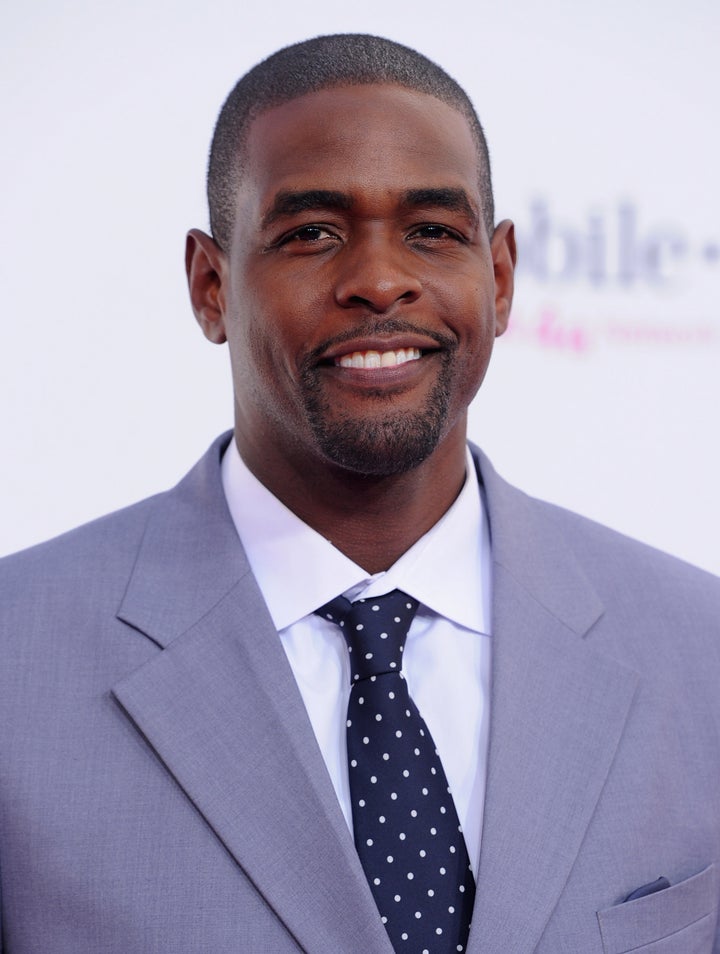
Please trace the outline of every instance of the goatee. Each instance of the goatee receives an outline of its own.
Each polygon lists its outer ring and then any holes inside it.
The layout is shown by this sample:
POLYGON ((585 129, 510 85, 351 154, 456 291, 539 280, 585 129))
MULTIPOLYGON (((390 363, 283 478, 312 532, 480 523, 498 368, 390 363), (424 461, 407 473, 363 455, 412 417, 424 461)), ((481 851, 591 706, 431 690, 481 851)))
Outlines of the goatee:
MULTIPOLYGON (((341 468, 365 476, 389 476, 407 472, 426 460, 436 448, 442 436, 448 416, 451 369, 451 353, 445 350, 442 355, 442 365, 437 381, 424 406, 414 411, 399 411, 368 418, 338 417, 336 408, 332 407, 323 394, 319 368, 315 363, 305 368, 302 373, 303 399, 308 420, 318 445, 327 458, 341 468)), ((388 399, 384 392, 378 391, 374 397, 379 402, 388 399)))

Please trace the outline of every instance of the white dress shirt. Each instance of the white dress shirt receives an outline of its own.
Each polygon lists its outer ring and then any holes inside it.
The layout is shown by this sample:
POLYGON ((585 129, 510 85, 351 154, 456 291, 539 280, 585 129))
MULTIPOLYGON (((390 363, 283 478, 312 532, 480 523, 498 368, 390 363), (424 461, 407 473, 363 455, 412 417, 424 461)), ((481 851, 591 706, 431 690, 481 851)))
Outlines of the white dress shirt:
POLYGON ((313 612, 340 593, 351 599, 380 596, 398 587, 421 603, 409 632, 403 656, 403 670, 410 693, 431 732, 443 764, 463 830, 473 871, 477 875, 485 789, 490 699, 490 535, 473 462, 468 451, 467 475, 462 491, 448 512, 387 571, 370 575, 289 510, 254 477, 241 458, 232 440, 222 461, 222 481, 232 518, 289 660, 347 823, 353 829, 346 752, 345 724, 350 685, 350 668, 346 644, 338 627, 313 612))

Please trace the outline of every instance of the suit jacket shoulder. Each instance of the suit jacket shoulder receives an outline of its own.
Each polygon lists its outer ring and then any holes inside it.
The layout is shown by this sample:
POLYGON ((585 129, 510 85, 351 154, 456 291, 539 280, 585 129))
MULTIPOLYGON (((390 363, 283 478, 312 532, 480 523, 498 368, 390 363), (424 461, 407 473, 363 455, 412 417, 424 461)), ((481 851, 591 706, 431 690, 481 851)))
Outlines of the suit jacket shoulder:
POLYGON ((555 571, 570 558, 594 589, 606 608, 624 609, 635 618, 664 618, 668 624, 702 629, 712 643, 720 632, 720 578, 688 563, 571 511, 532 497, 506 483, 495 471, 485 456, 475 449, 481 480, 486 492, 492 533, 493 523, 499 530, 492 537, 493 561, 529 583, 550 592, 568 580, 555 571))

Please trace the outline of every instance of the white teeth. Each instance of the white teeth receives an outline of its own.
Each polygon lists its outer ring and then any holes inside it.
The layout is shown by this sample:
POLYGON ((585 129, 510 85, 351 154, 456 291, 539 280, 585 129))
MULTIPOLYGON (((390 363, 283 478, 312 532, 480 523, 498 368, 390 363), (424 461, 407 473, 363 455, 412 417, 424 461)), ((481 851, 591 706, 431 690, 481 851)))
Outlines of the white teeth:
POLYGON ((367 369, 393 367, 409 361, 418 360, 421 356, 420 348, 414 348, 400 349, 380 352, 373 350, 363 352, 357 351, 335 359, 335 364, 345 368, 352 368, 367 369))

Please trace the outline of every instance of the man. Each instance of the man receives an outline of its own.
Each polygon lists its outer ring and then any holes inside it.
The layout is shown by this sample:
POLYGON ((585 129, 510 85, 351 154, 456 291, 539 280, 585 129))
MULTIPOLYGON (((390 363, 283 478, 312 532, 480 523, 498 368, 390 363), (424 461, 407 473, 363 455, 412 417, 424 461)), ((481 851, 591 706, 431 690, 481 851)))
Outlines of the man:
POLYGON ((10 954, 89 952, 365 952, 466 950, 478 954, 720 953, 717 923, 720 852, 720 584, 706 574, 508 487, 466 442, 467 409, 509 318, 515 251, 511 222, 494 223, 489 167, 482 131, 464 91, 420 54, 376 37, 321 37, 280 52, 251 71, 232 92, 218 121, 208 173, 213 237, 193 229, 187 239, 187 269, 194 313, 209 340, 229 345, 235 396, 235 426, 175 489, 3 562, 1 575, 0 862, 3 949, 10 954), (416 827, 429 805, 447 830, 416 827), (398 638, 379 675, 371 659, 398 638), (436 904, 451 877, 454 901, 436 904), (396 751, 408 765, 390 780, 396 751))

